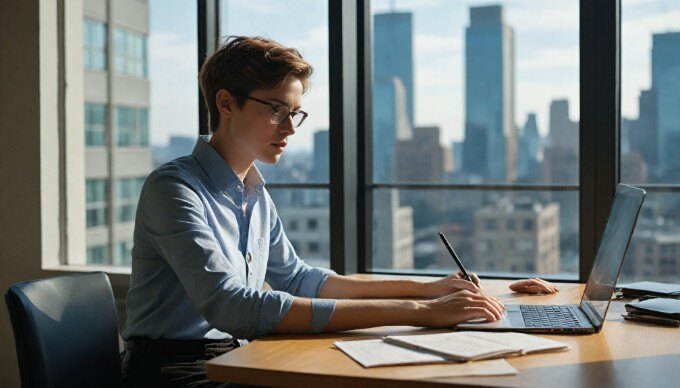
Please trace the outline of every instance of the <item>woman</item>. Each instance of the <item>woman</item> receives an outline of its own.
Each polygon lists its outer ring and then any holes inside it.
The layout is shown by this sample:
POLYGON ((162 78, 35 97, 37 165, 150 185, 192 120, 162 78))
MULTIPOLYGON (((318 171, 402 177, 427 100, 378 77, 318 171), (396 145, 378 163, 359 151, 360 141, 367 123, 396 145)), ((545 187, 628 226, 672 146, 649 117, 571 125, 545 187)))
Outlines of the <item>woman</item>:
MULTIPOLYGON (((205 61, 199 76, 201 89, 209 112, 212 135, 199 138, 192 154, 175 160, 160 167, 147 178, 140 197, 135 225, 131 283, 127 299, 128 318, 123 333, 127 346, 124 368, 127 379, 142 384, 212 384, 205 381, 204 360, 239 346, 251 339, 274 333, 315 333, 389 325, 448 327, 478 317, 493 322, 502 316, 505 308, 499 300, 482 293, 476 275, 473 282, 462 280, 459 273, 429 283, 406 280, 365 280, 338 275, 329 270, 311 267, 299 259, 286 236, 274 205, 253 162, 276 163, 307 115, 301 108, 302 95, 306 91, 312 68, 296 50, 264 38, 232 37, 205 61), (272 287, 271 291, 262 290, 265 281, 272 287), (425 298, 421 300, 400 300, 396 298, 425 298)), ((514 284, 517 291, 553 293, 557 288, 541 280, 535 279, 514 284)))

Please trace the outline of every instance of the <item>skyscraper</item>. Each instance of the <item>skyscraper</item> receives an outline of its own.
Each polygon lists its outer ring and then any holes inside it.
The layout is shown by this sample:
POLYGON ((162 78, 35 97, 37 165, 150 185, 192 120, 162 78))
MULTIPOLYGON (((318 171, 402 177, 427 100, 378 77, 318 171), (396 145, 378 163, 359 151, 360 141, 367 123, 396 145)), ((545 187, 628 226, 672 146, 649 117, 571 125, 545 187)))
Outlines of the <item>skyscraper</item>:
POLYGON ((465 146, 463 150, 463 168, 466 173, 480 176, 486 179, 496 181, 513 181, 515 177, 515 161, 517 149, 517 136, 514 117, 515 77, 515 59, 514 36, 512 28, 504 22, 502 5, 470 8, 470 26, 465 29, 465 146))
POLYGON ((463 151, 463 168, 466 173, 476 175, 489 180, 498 181, 513 181, 515 177, 515 164, 517 137, 514 121, 514 34, 512 28, 504 22, 502 5, 470 7, 470 24, 465 33, 465 99, 466 103, 465 114, 465 145, 463 151))
POLYGON ((540 179, 541 169, 540 162, 542 158, 542 149, 541 138, 539 134, 536 119, 535 113, 530 113, 519 137, 517 164, 517 170, 518 178, 528 182, 536 182, 540 179))
POLYGON ((677 154, 680 145, 680 32, 653 34, 652 59, 652 88, 656 91, 657 103, 658 144, 659 160, 659 171, 662 176, 675 179, 680 178, 680 159, 677 154))
POLYGON ((571 121, 569 113, 569 102, 567 99, 551 100, 550 109, 549 138, 551 146, 558 146, 567 150, 576 155, 579 155, 579 129, 578 122, 571 121))
POLYGON ((329 182, 329 134, 328 130, 318 130, 314 135, 313 163, 311 174, 311 181, 316 182, 329 182))
POLYGON ((393 179, 394 149, 396 140, 409 138, 414 119, 413 98, 413 59, 412 36, 412 13, 392 13, 374 15, 374 46, 373 87, 373 146, 374 160, 373 177, 375 181, 389 181, 393 179))
POLYGON ((383 78, 374 80, 373 97, 373 160, 374 164, 373 173, 375 181, 390 181, 395 178, 394 169, 394 159, 395 141, 400 140, 408 140, 411 136, 410 120, 406 117, 406 91, 401 80, 397 77, 383 78))
POLYGON ((412 12, 391 12, 374 15, 374 46, 373 68, 374 80, 399 78, 404 85, 406 97, 406 114, 412 126, 414 119, 413 53, 413 40, 412 12))

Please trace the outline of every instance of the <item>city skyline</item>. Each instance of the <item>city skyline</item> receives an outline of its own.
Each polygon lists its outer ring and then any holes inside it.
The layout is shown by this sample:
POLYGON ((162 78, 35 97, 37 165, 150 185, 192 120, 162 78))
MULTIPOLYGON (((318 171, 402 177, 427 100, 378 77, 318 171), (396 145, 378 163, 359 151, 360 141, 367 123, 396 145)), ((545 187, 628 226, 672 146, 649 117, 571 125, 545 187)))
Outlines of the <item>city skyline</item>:
MULTIPOLYGON (((538 127, 542 137, 547 134, 549 105, 544 91, 556 88, 552 84, 563 77, 559 69, 565 58, 572 63, 567 80, 577 86, 569 93, 547 94, 549 98, 568 98, 573 105, 572 119, 578 119, 578 2, 552 2, 523 0, 494 2, 506 6, 509 23, 516 25, 518 72, 517 83, 518 93, 538 96, 533 104, 526 104, 523 96, 518 97, 515 117, 521 121, 530 113, 536 113, 538 127), (541 15, 540 19, 535 17, 536 8, 541 15)), ((400 0, 395 2, 397 11, 414 11, 414 44, 416 96, 423 95, 415 107, 415 125, 440 125, 444 145, 463 138, 462 99, 445 91, 462 82, 462 33, 468 6, 494 4, 487 1, 460 1, 453 7, 447 7, 450 3, 431 0, 410 1, 400 0), (433 99, 442 104, 432 104, 433 99)), ((152 82, 151 141, 154 146, 166 144, 171 134, 195 136, 197 132, 196 65, 192 59, 196 52, 195 26, 196 4, 179 1, 162 1, 163 6, 158 8, 159 0, 150 0, 151 33, 149 42, 150 65, 157 70, 149 75, 152 82), (184 81, 167 84, 168 79, 184 81), (176 19, 177 14, 186 15, 176 19)), ((230 1, 222 3, 223 9, 228 7, 226 23, 233 26, 226 33, 248 33, 269 36, 298 47, 316 69, 314 85, 303 102, 311 114, 304 127, 328 128, 327 28, 325 14, 328 4, 323 1, 297 1, 307 12, 299 14, 299 22, 294 29, 277 15, 289 11, 285 5, 260 0, 230 1), (251 22, 255 19, 263 19, 261 24, 251 22), (249 29, 242 26, 251 23, 249 29)), ((650 72, 651 32, 664 32, 679 27, 680 9, 667 0, 629 0, 622 3, 622 116, 637 117, 637 94, 651 85, 650 72)), ((312 136, 300 131, 290 147, 312 149, 312 136)), ((373 12, 384 12, 391 9, 390 1, 373 1, 373 12)))

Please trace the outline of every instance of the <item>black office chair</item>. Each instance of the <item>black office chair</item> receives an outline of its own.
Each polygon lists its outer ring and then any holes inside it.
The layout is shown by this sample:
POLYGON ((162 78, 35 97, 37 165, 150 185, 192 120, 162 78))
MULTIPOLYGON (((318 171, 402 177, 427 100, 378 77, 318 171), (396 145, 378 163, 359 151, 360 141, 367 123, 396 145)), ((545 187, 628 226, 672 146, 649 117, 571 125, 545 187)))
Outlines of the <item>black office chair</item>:
POLYGON ((101 272, 57 277, 15 284, 6 292, 5 297, 14 333, 22 387, 94 387, 118 385, 121 375, 116 308, 110 283, 106 274, 101 272))

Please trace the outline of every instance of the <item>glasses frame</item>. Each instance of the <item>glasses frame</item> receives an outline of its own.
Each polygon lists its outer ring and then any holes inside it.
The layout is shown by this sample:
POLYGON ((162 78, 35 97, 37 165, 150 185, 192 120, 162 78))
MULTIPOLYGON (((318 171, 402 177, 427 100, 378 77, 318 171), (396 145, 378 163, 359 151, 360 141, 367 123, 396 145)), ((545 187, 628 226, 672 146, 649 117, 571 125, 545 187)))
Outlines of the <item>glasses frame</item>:
POLYGON ((272 110, 272 116, 270 120, 272 124, 280 125, 289 117, 293 117, 293 124, 296 128, 301 126, 307 118, 308 114, 307 112, 300 110, 296 110, 292 111, 287 107, 285 105, 277 104, 262 100, 246 95, 245 98, 259 103, 265 105, 269 106, 272 110), (279 109, 283 109, 283 110, 288 112, 283 119, 279 121, 275 120, 275 116, 279 113, 279 109), (299 114, 303 115, 300 121, 296 126, 295 124, 294 117, 299 114))

